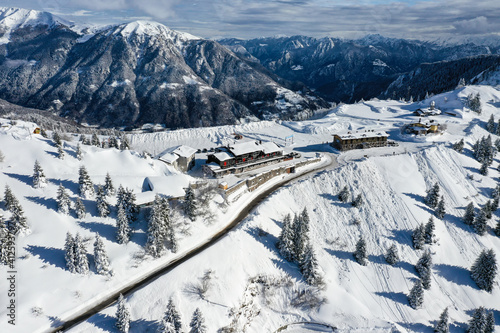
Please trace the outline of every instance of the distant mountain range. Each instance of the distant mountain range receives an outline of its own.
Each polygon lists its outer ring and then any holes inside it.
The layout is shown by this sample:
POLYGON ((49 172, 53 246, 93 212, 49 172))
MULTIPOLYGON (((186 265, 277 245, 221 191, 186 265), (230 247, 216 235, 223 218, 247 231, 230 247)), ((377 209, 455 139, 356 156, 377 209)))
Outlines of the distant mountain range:
MULTIPOLYGON (((462 76, 468 81, 498 65, 499 43, 452 45, 387 38, 375 35, 356 40, 344 40, 328 38, 318 39, 301 36, 245 40, 227 39, 219 41, 208 40, 172 30, 159 23, 140 21, 100 28, 80 27, 47 13, 13 8, 0 8, 0 98, 17 105, 49 111, 82 124, 98 125, 102 127, 135 127, 147 123, 160 123, 169 128, 221 125, 263 119, 298 119, 307 117, 317 110, 329 107, 329 102, 348 102, 375 97, 405 97, 408 93, 406 83, 415 87, 414 98, 426 89, 419 86, 431 77, 423 68, 432 70, 436 78, 442 72, 448 82, 455 85, 462 76), (459 61, 461 65, 450 70, 450 62, 459 61), (434 63, 430 68, 423 63, 434 63)), ((429 84, 428 92, 436 93, 445 86, 429 84)))

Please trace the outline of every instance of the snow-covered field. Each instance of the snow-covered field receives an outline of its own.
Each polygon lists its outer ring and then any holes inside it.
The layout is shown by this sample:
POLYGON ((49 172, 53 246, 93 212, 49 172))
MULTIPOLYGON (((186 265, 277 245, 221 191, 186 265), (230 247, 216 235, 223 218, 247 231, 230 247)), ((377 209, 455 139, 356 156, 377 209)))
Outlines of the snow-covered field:
MULTIPOLYGON (((171 146, 186 144, 196 148, 210 148, 229 142, 235 132, 252 139, 271 140, 283 145, 285 137, 294 136, 293 148, 299 152, 332 151, 324 142, 330 142, 333 134, 340 131, 386 130, 400 146, 346 152, 337 156, 341 166, 284 186, 259 205, 240 226, 199 255, 125 298, 131 308, 131 332, 155 332, 159 327, 166 304, 171 296, 181 314, 185 332, 195 308, 201 309, 210 333, 236 321, 237 332, 274 332, 285 325, 297 322, 317 322, 337 327, 339 332, 430 332, 443 309, 449 307, 452 332, 464 331, 474 308, 482 306, 495 313, 496 322, 500 324, 500 295, 498 280, 492 293, 479 290, 467 272, 482 249, 494 248, 499 259, 500 240, 491 230, 481 237, 461 221, 465 206, 472 200, 479 208, 489 199, 498 177, 496 158, 487 177, 478 173, 480 164, 470 156, 470 145, 486 133, 484 126, 491 114, 500 119, 500 91, 488 86, 471 86, 434 97, 420 105, 391 101, 372 101, 340 106, 321 119, 298 122, 262 122, 214 128, 193 129, 134 135, 130 140, 134 151, 156 154, 171 146), (326 285, 318 294, 326 301, 317 309, 292 306, 301 290, 307 289, 297 266, 284 260, 275 247, 285 213, 300 213, 304 208, 308 209, 311 220, 310 235, 326 285), (433 212, 423 203, 424 192, 436 182, 440 184, 447 212, 443 220, 436 220, 437 242, 430 247, 434 264, 431 289, 425 291, 423 308, 414 311, 408 304, 407 295, 417 275, 413 266, 423 252, 414 250, 411 244, 411 232, 418 224, 427 222, 433 212), (457 115, 444 114, 432 118, 448 127, 444 134, 419 137, 401 134, 399 128, 402 124, 419 119, 411 114, 416 108, 427 105, 432 99, 440 109, 457 115), (366 203, 359 209, 338 200, 337 194, 346 184, 354 195, 361 193, 366 203), (351 255, 361 234, 366 239, 370 264, 361 267, 351 255), (479 116, 465 109, 463 103, 467 95, 479 92, 483 97, 483 113, 479 116), (204 300, 192 290, 208 269, 213 270, 211 284, 204 300), (389 266, 382 256, 393 243, 399 248, 401 263, 389 266), (463 137, 466 142, 465 152, 460 154, 449 148, 451 143, 463 137)), ((45 331, 79 309, 173 258, 171 252, 156 260, 139 256, 146 241, 146 217, 141 214, 130 243, 120 246, 114 239, 114 218, 97 218, 94 201, 85 201, 89 213, 83 221, 57 213, 55 199, 58 184, 62 183, 76 199, 79 162, 74 155, 75 142, 66 145, 67 156, 63 161, 56 158, 57 149, 47 140, 30 134, 31 124, 0 128, 0 149, 6 157, 0 164, 0 188, 9 185, 25 210, 32 234, 19 237, 17 247, 17 325, 12 327, 2 318, 0 332, 45 331), (64 240, 67 231, 87 237, 89 253, 96 232, 103 237, 115 275, 109 280, 92 272, 88 275, 71 274, 64 267, 64 240), (49 186, 42 189, 31 188, 31 175, 35 160, 39 161, 49 180, 49 186)), ((83 161, 94 183, 102 183, 108 171, 116 185, 121 184, 140 193, 144 177, 169 175, 177 173, 160 162, 143 158, 137 153, 84 146, 85 153, 83 161)), ((214 204, 217 214, 214 223, 188 222, 181 215, 177 216, 181 252, 195 245, 223 226, 234 211, 248 199, 248 194, 228 206, 214 204), (189 234, 179 232, 189 228, 189 234)), ((73 328, 71 332, 99 332, 114 331, 116 306, 112 306, 73 328)), ((294 325, 282 332, 329 332, 323 327, 294 325)), ((7 281, 1 277, 0 290, 6 290, 7 281)), ((489 222, 490 229, 495 227, 497 214, 489 222)), ((0 317, 5 319, 7 312, 2 304, 0 317)))

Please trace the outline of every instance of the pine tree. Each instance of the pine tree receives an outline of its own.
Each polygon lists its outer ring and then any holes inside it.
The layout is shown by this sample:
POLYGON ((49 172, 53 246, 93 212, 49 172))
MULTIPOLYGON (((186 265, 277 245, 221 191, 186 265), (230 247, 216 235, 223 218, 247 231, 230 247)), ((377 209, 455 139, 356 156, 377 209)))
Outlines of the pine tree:
POLYGON ((354 253, 354 256, 357 262, 365 267, 368 263, 368 257, 366 247, 366 242, 362 236, 361 235, 356 245, 356 249, 354 253))
POLYGON ((119 147, 118 142, 116 136, 110 136, 109 139, 109 146, 110 148, 114 148, 119 149, 119 147))
POLYGON ((466 85, 464 77, 463 79, 462 77, 459 81, 458 85, 457 85, 456 89, 459 89, 465 86, 466 85))
POLYGON ((198 307, 193 314, 192 321, 191 319, 190 325, 190 329, 189 333, 206 333, 207 329, 204 323, 204 319, 200 309, 198 307))
POLYGON ((491 202, 491 207, 490 205, 491 210, 490 208, 491 213, 493 213, 497 211, 499 207, 499 202, 500 198, 499 197, 495 197, 491 202))
POLYGON ((111 196, 115 194, 115 189, 110 175, 109 172, 106 174, 105 181, 104 189, 106 197, 107 196, 111 196))
POLYGON ((414 248, 418 250, 423 248, 423 247, 425 243, 425 229, 423 224, 420 224, 413 232, 412 236, 413 244, 414 248))
POLYGON ((388 264, 393 265, 394 265, 400 261, 398 250, 396 245, 394 243, 388 250, 385 256, 385 258, 388 264))
POLYGON ((15 201, 17 201, 12 192, 12 191, 8 185, 5 186, 4 196, 5 208, 10 211, 15 201))
POLYGON ((130 146, 126 135, 123 135, 121 138, 120 146, 120 150, 129 150, 130 148, 130 146))
POLYGON ((89 271, 89 265, 87 256, 87 252, 84 245, 83 240, 79 234, 80 233, 77 233, 74 239, 74 244, 75 264, 76 272, 82 274, 87 274, 89 271))
POLYGON ((33 178, 33 187, 36 188, 42 188, 46 186, 47 184, 45 175, 38 161, 36 159, 34 166, 34 170, 32 178, 33 178))
POLYGON ((24 214, 24 211, 17 198, 13 194, 10 189, 10 187, 6 186, 5 191, 4 199, 6 208, 10 211, 12 215, 8 224, 8 228, 9 232, 15 235, 21 233, 28 233, 29 229, 26 218, 24 214))
POLYGON ((486 325, 484 332, 487 333, 494 333, 495 329, 495 322, 494 313, 492 312, 488 312, 486 316, 486 325))
POLYGON ((57 199, 56 197, 58 212, 59 212, 63 214, 69 214, 70 210, 70 200, 69 196, 66 191, 66 190, 62 184, 60 184, 58 188, 57 199))
POLYGON ((83 152, 82 152, 80 144, 78 142, 76 149, 76 156, 79 161, 81 161, 83 158, 83 152))
POLYGON ((429 220, 425 226, 424 238, 426 244, 430 244, 434 243, 435 233, 434 234, 435 229, 435 225, 433 217, 431 216, 429 219, 429 220))
POLYGON ((466 331, 468 333, 484 333, 486 329, 486 313, 485 308, 482 306, 476 309, 475 308, 472 318, 466 331))
POLYGON ((64 149, 63 148, 63 144, 57 146, 58 150, 58 158, 62 160, 64 159, 65 155, 64 149))
POLYGON ((294 255, 294 244, 293 240, 294 236, 294 225, 293 227, 290 214, 286 214, 283 220, 283 225, 281 233, 279 237, 278 243, 277 245, 280 252, 284 259, 288 261, 293 261, 294 255))
POLYGON ((422 286, 422 284, 420 280, 416 280, 408 296, 408 300, 410 305, 413 309, 417 309, 421 307, 423 303, 424 299, 424 290, 422 286))
POLYGON ((173 302, 172 298, 170 298, 167 305, 167 308, 164 315, 163 320, 164 323, 169 323, 174 328, 173 332, 177 333, 181 333, 182 328, 182 324, 180 316, 173 302))
POLYGON ((418 274, 421 278, 423 288, 425 289, 429 289, 431 284, 431 275, 432 263, 432 259, 431 255, 429 251, 425 251, 422 256, 418 261, 415 267, 418 274))
POLYGON ((486 130, 489 132, 494 134, 495 132, 496 127, 495 120, 493 114, 491 114, 489 119, 486 125, 486 130))
POLYGON ((163 319, 157 332, 158 333, 177 333, 177 331, 175 329, 174 325, 168 322, 163 319))
POLYGON ((475 281, 479 288, 491 292, 494 286, 494 282, 497 272, 497 264, 494 251, 491 249, 487 251, 483 250, 471 268, 471 278, 475 281))
POLYGON ((440 219, 443 219, 446 213, 445 208, 445 204, 443 196, 441 196, 441 199, 440 199, 436 208, 435 213, 436 217, 440 219))
POLYGON ((466 211, 463 218, 464 223, 468 225, 473 225, 475 217, 474 206, 472 202, 470 202, 466 208, 466 211))
POLYGON ((75 209, 76 215, 78 219, 84 219, 86 214, 86 209, 84 204, 81 198, 77 198, 75 202, 75 209))
POLYGON ((302 260, 299 265, 304 279, 306 283, 312 286, 319 286, 323 284, 322 278, 319 272, 317 260, 311 244, 307 244, 304 253, 302 260))
POLYGON ((438 183, 436 182, 432 188, 427 192, 427 195, 425 199, 425 203, 430 207, 432 208, 436 208, 438 204, 439 198, 439 194, 440 188, 438 183))
POLYGON ((163 202, 164 199, 157 195, 156 195, 151 215, 149 220, 148 229, 147 236, 148 234, 148 239, 146 244, 146 248, 149 254, 150 254, 154 257, 160 257, 162 253, 166 248, 165 243, 167 239, 169 231, 168 230, 168 225, 170 222, 169 211, 165 212, 164 210, 166 206, 163 202))
POLYGON ((359 193, 353 201, 352 204, 353 207, 359 207, 361 206, 363 202, 362 195, 360 194, 359 193))
POLYGON ((122 206, 126 212, 127 218, 130 223, 136 220, 136 216, 139 211, 139 209, 135 202, 136 198, 132 190, 128 189, 129 188, 125 189, 120 185, 117 192, 117 207, 122 206))
POLYGON ((65 256, 66 266, 71 273, 76 273, 75 258, 75 242, 73 237, 68 231, 66 235, 65 248, 65 256))
POLYGON ((456 151, 460 153, 464 152, 463 151, 464 146, 465 142, 464 144, 464 139, 462 138, 461 140, 453 144, 452 148, 456 151))
POLYGON ((118 206, 118 210, 116 223, 117 231, 117 235, 116 237, 119 244, 123 244, 128 243, 129 239, 130 239, 130 228, 127 216, 123 206, 119 205, 121 206, 118 206))
POLYGON ((449 333, 449 321, 448 308, 445 308, 445 309, 440 316, 439 320, 436 324, 434 328, 434 332, 439 333, 449 333))
POLYGON ((484 176, 487 176, 488 174, 488 169, 489 165, 487 160, 484 160, 481 164, 481 166, 479 170, 480 174, 484 176))
POLYGON ((293 241, 294 247, 293 256, 295 263, 300 263, 305 250, 305 248, 309 241, 309 237, 308 232, 309 228, 307 219, 305 222, 301 214, 296 214, 294 217, 293 226, 294 230, 293 231, 293 241))
POLYGON ((79 170, 79 186, 80 196, 81 196, 85 198, 91 198, 94 194, 94 186, 86 169, 84 166, 81 166, 79 170))
POLYGON ((93 134, 92 135, 91 140, 91 144, 94 146, 99 147, 101 146, 100 141, 96 133, 95 133, 93 134))
POLYGON ((10 250, 9 239, 9 232, 3 216, 0 213, 0 265, 8 265, 9 261, 9 254, 10 250))
POLYGON ((184 203, 184 212, 187 217, 193 222, 196 218, 196 206, 195 197, 193 189, 189 186, 188 187, 185 192, 184 203))
POLYGON ((57 146, 61 146, 62 142, 61 137, 57 131, 54 131, 52 135, 52 139, 56 145, 57 146))
POLYGON ((484 212, 487 219, 491 219, 492 217, 492 204, 491 200, 488 200, 483 207, 484 212))
POLYGON ((116 316, 117 319, 116 326, 119 331, 123 333, 128 333, 130 326, 131 317, 129 308, 122 294, 119 295, 116 316))
POLYGON ((96 198, 97 210, 99 214, 100 217, 106 217, 110 214, 110 210, 109 205, 106 198, 105 191, 102 185, 98 185, 97 188, 96 198))
POLYGON ((109 264, 109 260, 107 254, 105 250, 104 244, 100 236, 97 234, 95 239, 94 246, 94 261, 97 273, 101 275, 111 275, 111 270, 109 264))
POLYGON ((347 186, 344 186, 343 188, 338 195, 339 200, 342 202, 347 202, 349 200, 349 196, 350 196, 349 190, 347 186))
POLYGON ((481 235, 481 236, 485 234, 487 229, 487 218, 484 209, 480 209, 476 217, 475 218, 473 223, 473 227, 477 234, 481 235))
POLYGON ((500 219, 498 222, 497 220, 497 224, 496 227, 494 231, 497 236, 500 237, 500 219))
POLYGON ((43 128, 41 128, 40 133, 43 138, 48 138, 48 135, 45 129, 43 128))

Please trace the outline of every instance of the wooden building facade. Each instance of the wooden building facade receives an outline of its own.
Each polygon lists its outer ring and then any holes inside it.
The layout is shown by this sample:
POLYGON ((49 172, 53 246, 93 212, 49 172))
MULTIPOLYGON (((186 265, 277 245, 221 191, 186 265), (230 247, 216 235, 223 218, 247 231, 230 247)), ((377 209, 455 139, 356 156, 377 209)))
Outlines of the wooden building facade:
POLYGON ((376 132, 372 131, 368 131, 364 132, 349 132, 345 134, 333 134, 333 141, 331 145, 335 148, 341 151, 356 149, 360 149, 378 147, 384 147, 388 145, 388 134, 383 131, 376 132))

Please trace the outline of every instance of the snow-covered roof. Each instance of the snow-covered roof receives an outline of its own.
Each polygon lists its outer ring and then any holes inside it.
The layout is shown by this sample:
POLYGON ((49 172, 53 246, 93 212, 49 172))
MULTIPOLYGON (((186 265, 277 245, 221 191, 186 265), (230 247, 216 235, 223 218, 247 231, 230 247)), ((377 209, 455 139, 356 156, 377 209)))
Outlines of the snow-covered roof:
POLYGON ((177 146, 171 147, 167 149, 162 153, 158 156, 158 159, 171 164, 175 162, 179 157, 179 156, 184 157, 189 157, 196 153, 195 149, 191 147, 183 145, 179 145, 181 146, 177 146))
POLYGON ((190 157, 194 154, 196 153, 196 149, 193 148, 188 146, 183 145, 179 146, 172 152, 182 157, 190 157))
POLYGON ((226 152, 220 152, 213 154, 215 158, 220 161, 225 161, 229 160, 233 158, 233 156, 232 156, 226 152))
POLYGON ((389 135, 384 131, 379 131, 375 132, 353 132, 355 133, 350 132, 343 134, 335 134, 338 136, 343 140, 350 139, 359 139, 377 137, 389 137, 389 135))
POLYGON ((271 154, 275 152, 279 152, 282 151, 281 147, 279 147, 276 143, 272 142, 263 142, 261 145, 265 154, 271 154))
POLYGON ((184 174, 174 174, 166 176, 146 177, 144 181, 144 185, 148 185, 151 189, 152 192, 164 195, 168 197, 181 197, 185 195, 184 188, 188 187, 190 182, 190 178, 184 174))
POLYGON ((172 164, 179 158, 179 156, 175 154, 171 153, 165 153, 158 158, 158 159, 167 163, 172 164))
POLYGON ((246 141, 227 146, 230 152, 236 156, 247 154, 258 151, 262 151, 266 153, 271 153, 281 151, 281 149, 276 143, 272 142, 247 141, 246 141))

